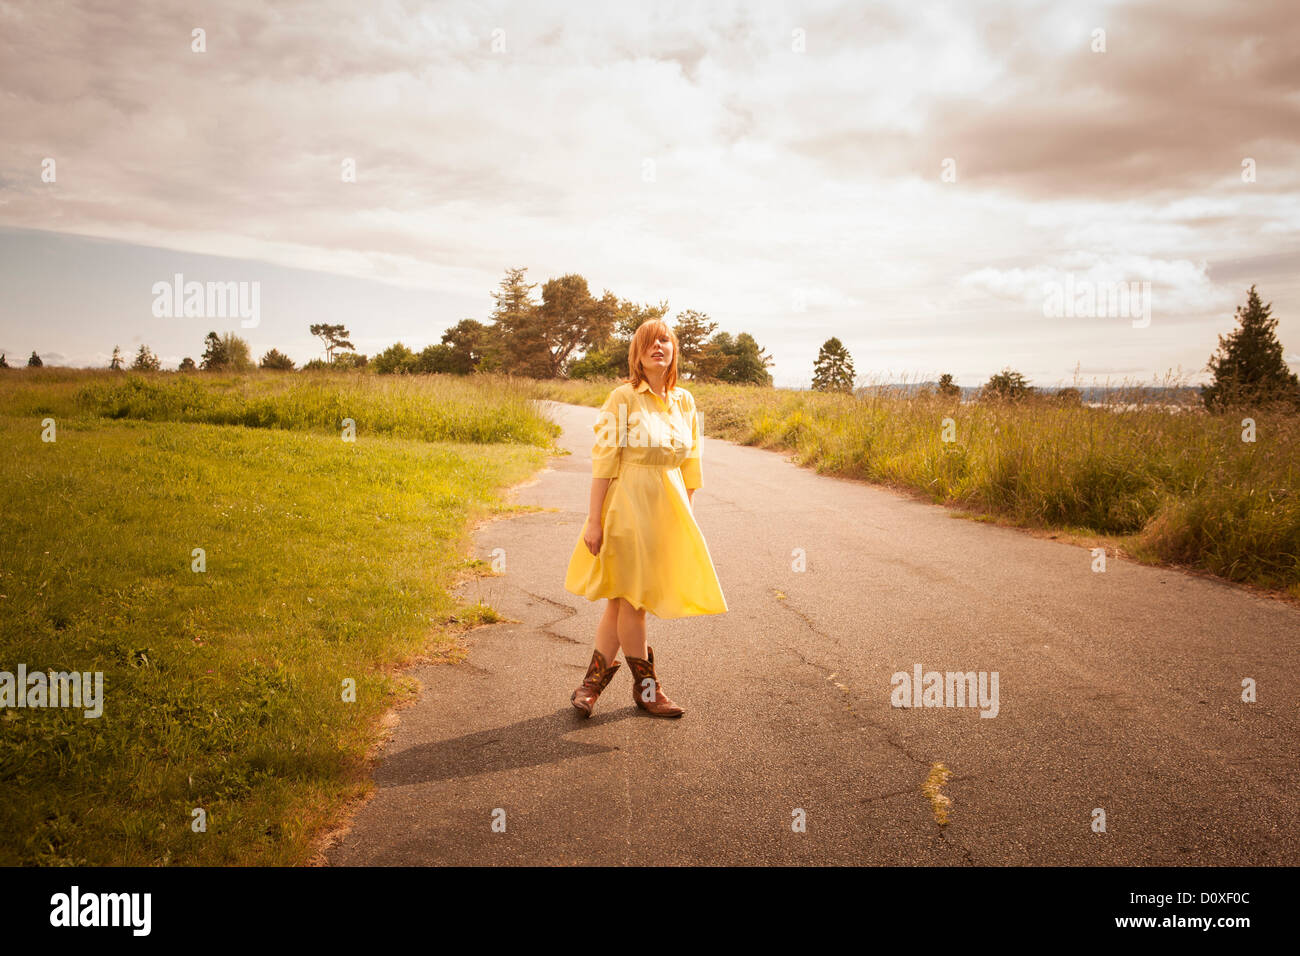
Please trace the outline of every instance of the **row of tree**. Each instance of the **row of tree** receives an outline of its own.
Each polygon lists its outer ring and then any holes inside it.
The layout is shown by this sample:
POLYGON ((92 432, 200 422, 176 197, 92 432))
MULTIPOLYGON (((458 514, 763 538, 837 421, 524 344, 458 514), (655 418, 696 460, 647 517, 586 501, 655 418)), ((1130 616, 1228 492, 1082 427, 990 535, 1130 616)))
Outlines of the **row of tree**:
MULTIPOLYGON (((304 363, 303 369, 368 369, 379 374, 471 374, 477 372, 500 372, 531 377, 605 378, 626 375, 629 345, 636 328, 649 318, 662 319, 669 310, 666 301, 655 306, 640 305, 605 292, 599 299, 592 295, 584 277, 570 274, 544 283, 538 300, 523 268, 511 268, 492 295, 496 303, 488 324, 465 318, 441 334, 441 341, 417 352, 399 341, 373 357, 356 352, 347 327, 341 324, 313 323, 309 331, 322 342, 325 357, 304 363)), ((673 326, 680 342, 679 373, 694 380, 771 385, 771 358, 751 335, 722 332, 704 313, 689 309, 679 313, 673 326)), ((233 333, 208 332, 201 361, 185 357, 179 370, 242 371, 255 367, 248 342, 233 333)), ((294 360, 273 348, 256 364, 263 369, 293 370, 294 360)), ((158 369, 157 359, 144 345, 131 369, 158 369)), ((120 350, 115 347, 111 368, 124 368, 120 350)))
MULTIPOLYGON (((324 346, 325 358, 306 362, 304 369, 370 369, 379 374, 411 374, 501 372, 539 378, 607 378, 627 375, 627 353, 634 331, 647 319, 663 319, 669 311, 666 301, 651 307, 619 298, 609 291, 595 298, 582 275, 570 274, 545 282, 538 300, 524 268, 510 268, 492 295, 496 303, 488 324, 465 318, 442 333, 441 341, 416 352, 399 341, 372 358, 356 352, 345 325, 314 323, 309 330, 324 346)), ((1262 303, 1253 284, 1244 305, 1236 309, 1237 328, 1220 340, 1206 367, 1214 378, 1200 393, 1207 408, 1278 401, 1300 405, 1300 381, 1286 364, 1270 305, 1262 303)), ((702 312, 687 310, 679 313, 673 326, 679 342, 679 372, 689 380, 772 385, 771 358, 747 332, 732 337, 702 312)), ((179 370, 244 371, 254 367, 250 345, 236 334, 208 332, 200 363, 186 356, 179 370)), ((824 342, 814 363, 813 390, 854 392, 856 379, 852 357, 838 337, 824 342)), ((993 375, 979 393, 982 400, 1022 401, 1037 393, 1021 373, 1006 369, 993 375)), ((256 364, 263 369, 291 371, 296 363, 274 347, 256 364)), ((142 344, 129 368, 148 372, 162 368, 159 358, 142 344)), ((961 393, 950 374, 943 375, 934 391, 941 396, 956 397, 961 393)), ((1055 392, 1055 401, 1081 401, 1077 388, 1055 392)), ((114 348, 110 368, 125 368, 120 348, 114 348)), ((41 357, 33 350, 27 366, 41 367, 41 357)), ((0 369, 9 367, 0 354, 0 369)))
MULTIPOLYGON (((1276 334, 1278 320, 1271 315, 1272 304, 1263 304, 1253 284, 1247 294, 1246 304, 1235 309, 1237 328, 1218 339, 1218 348, 1205 367, 1212 375, 1212 382, 1201 389, 1202 402, 1210 409, 1256 405, 1276 402, 1300 407, 1300 377, 1287 366, 1282 345, 1276 334)), ((812 389, 822 391, 855 392, 855 378, 852 356, 839 339, 832 337, 823 344, 814 365, 812 389)), ((993 375, 978 393, 981 401, 1022 401, 1039 396, 1038 392, 1021 373, 1007 368, 993 375)), ((943 374, 934 392, 943 397, 960 397, 960 390, 950 374, 943 374)), ((1051 398, 1059 403, 1079 404, 1083 395, 1074 387, 1053 392, 1051 398)))
MULTIPOLYGON (((27 362, 27 367, 42 367, 44 363, 34 349, 27 362)), ((6 353, 0 353, 0 368, 10 368, 7 359, 6 353)))
MULTIPOLYGON (((547 281, 536 299, 537 283, 528 283, 525 268, 509 268, 493 295, 495 305, 488 324, 466 318, 442 334, 442 341, 417 353, 399 341, 373 358, 371 365, 380 374, 501 372, 537 378, 606 378, 626 375, 629 345, 637 328, 648 319, 665 319, 669 304, 645 305, 622 299, 607 290, 597 299, 583 276, 571 274, 547 281)), ((723 333, 706 314, 686 309, 671 323, 679 343, 679 374, 693 380, 771 385, 771 358, 749 333, 723 333)), ((351 348, 339 326, 312 326, 312 332, 327 343, 327 357, 331 362, 350 353, 330 350, 351 348)))
MULTIPOLYGON (((842 342, 836 337, 832 337, 823 344, 815 361, 811 388, 817 391, 835 391, 854 393, 856 389, 856 378, 852 357, 842 342)), ((1021 401, 1033 395, 1035 391, 1022 374, 1008 368, 993 375, 980 391, 980 401, 1021 401)), ((934 387, 922 386, 914 390, 913 394, 920 395, 929 394, 944 398, 960 399, 961 390, 950 373, 944 373, 934 387)), ((1053 396, 1058 401, 1077 404, 1083 399, 1078 389, 1064 389, 1053 396)))

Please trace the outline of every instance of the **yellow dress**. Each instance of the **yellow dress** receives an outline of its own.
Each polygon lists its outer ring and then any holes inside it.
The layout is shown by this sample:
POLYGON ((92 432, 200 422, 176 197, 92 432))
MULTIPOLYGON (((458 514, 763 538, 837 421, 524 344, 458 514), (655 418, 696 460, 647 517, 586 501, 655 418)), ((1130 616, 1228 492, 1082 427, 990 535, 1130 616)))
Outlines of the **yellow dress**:
POLYGON ((672 389, 667 404, 645 381, 637 388, 625 383, 612 390, 592 427, 597 436, 592 454, 594 478, 611 478, 602 508, 603 541, 598 555, 592 555, 583 540, 586 523, 579 535, 566 571, 565 589, 593 601, 618 596, 662 619, 725 613, 728 609, 705 539, 694 517, 686 491, 702 486, 699 426, 693 395, 679 386, 672 389))

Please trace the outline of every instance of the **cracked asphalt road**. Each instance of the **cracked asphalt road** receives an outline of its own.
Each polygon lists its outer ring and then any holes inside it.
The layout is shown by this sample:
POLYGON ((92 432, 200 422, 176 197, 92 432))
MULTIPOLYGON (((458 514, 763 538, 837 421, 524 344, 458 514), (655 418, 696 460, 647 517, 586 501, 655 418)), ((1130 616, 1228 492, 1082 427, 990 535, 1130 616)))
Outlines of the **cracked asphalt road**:
POLYGON ((583 521, 589 489, 592 408, 546 402, 568 451, 513 498, 553 510, 484 523, 474 534, 476 556, 505 549, 505 575, 471 582, 461 592, 516 620, 473 631, 466 663, 416 668, 425 692, 404 710, 376 773, 377 792, 325 855, 330 865, 493 864, 1075 864, 1079 865, 1290 864, 1300 863, 1296 758, 1300 609, 1216 581, 1110 558, 1105 573, 1093 573, 1089 550, 965 519, 884 489, 799 469, 778 453, 703 439, 704 483, 694 503, 731 610, 724 615, 647 623, 663 686, 688 711, 679 721, 657 720, 634 709, 627 667, 621 668, 588 721, 576 716, 567 699, 584 672, 600 607, 563 590, 564 569, 583 521), (999 713, 989 720, 976 708, 892 708, 891 674, 927 670, 999 672, 999 713), (940 828, 921 787, 935 762, 947 766, 950 823, 940 828), (1259 701, 1241 702, 1242 679, 1257 681, 1259 701), (1106 812, 1106 833, 1091 830, 1095 807, 1106 812), (806 833, 791 829, 797 808, 806 814, 806 833), (505 832, 492 829, 496 809, 505 810, 505 832), (793 571, 796 548, 806 554, 806 571, 793 571))

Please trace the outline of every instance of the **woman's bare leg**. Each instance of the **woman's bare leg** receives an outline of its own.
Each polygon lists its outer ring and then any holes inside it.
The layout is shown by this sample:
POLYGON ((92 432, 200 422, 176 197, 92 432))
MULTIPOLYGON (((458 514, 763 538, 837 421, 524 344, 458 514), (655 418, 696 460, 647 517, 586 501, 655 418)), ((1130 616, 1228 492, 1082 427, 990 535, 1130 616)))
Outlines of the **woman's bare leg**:
POLYGON ((646 655, 646 632, 645 609, 636 609, 625 599, 617 598, 619 607, 617 619, 617 640, 623 651, 625 658, 630 656, 645 659, 646 655))
POLYGON ((619 604, 621 599, 614 598, 608 600, 607 606, 598 623, 596 634, 594 649, 600 652, 607 663, 613 663, 618 653, 620 646, 618 631, 619 604))
POLYGON ((634 697, 639 707, 658 717, 680 717, 685 711, 663 693, 648 657, 645 610, 637 610, 625 599, 620 599, 618 622, 618 638, 634 682, 634 697))
POLYGON ((618 599, 611 599, 598 624, 593 654, 582 683, 571 695, 573 706, 585 716, 590 716, 597 699, 614 674, 614 669, 620 666, 614 661, 620 647, 618 635, 618 599), (601 658, 604 664, 602 669, 601 658))

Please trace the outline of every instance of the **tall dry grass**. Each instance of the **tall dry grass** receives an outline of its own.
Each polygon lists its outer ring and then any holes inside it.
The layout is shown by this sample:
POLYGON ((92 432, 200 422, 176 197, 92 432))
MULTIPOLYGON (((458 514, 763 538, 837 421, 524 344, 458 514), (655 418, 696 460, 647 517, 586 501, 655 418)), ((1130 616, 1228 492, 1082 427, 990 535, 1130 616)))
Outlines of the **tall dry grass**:
MULTIPOLYGON (((854 395, 684 382, 696 397, 705 433, 742 443, 791 451, 800 463, 822 472, 887 484, 1019 525, 1120 537, 1125 551, 1140 559, 1203 569, 1232 580, 1300 592, 1300 417, 1281 408, 1212 414, 1192 403, 1170 406, 1168 395, 1136 384, 1118 389, 1109 408, 1061 404, 1045 398, 1017 404, 961 401, 914 393, 905 388, 875 387, 854 395), (1254 441, 1247 440, 1247 417, 1254 419, 1254 441)), ((598 405, 615 381, 549 385, 548 398, 598 405)))
POLYGON ((559 430, 538 416, 531 402, 537 392, 532 380, 506 376, 381 376, 327 372, 207 374, 113 372, 102 370, 20 369, 0 375, 0 399, 6 414, 186 422, 293 430, 336 431, 350 418, 358 432, 425 441, 548 445, 559 430))

